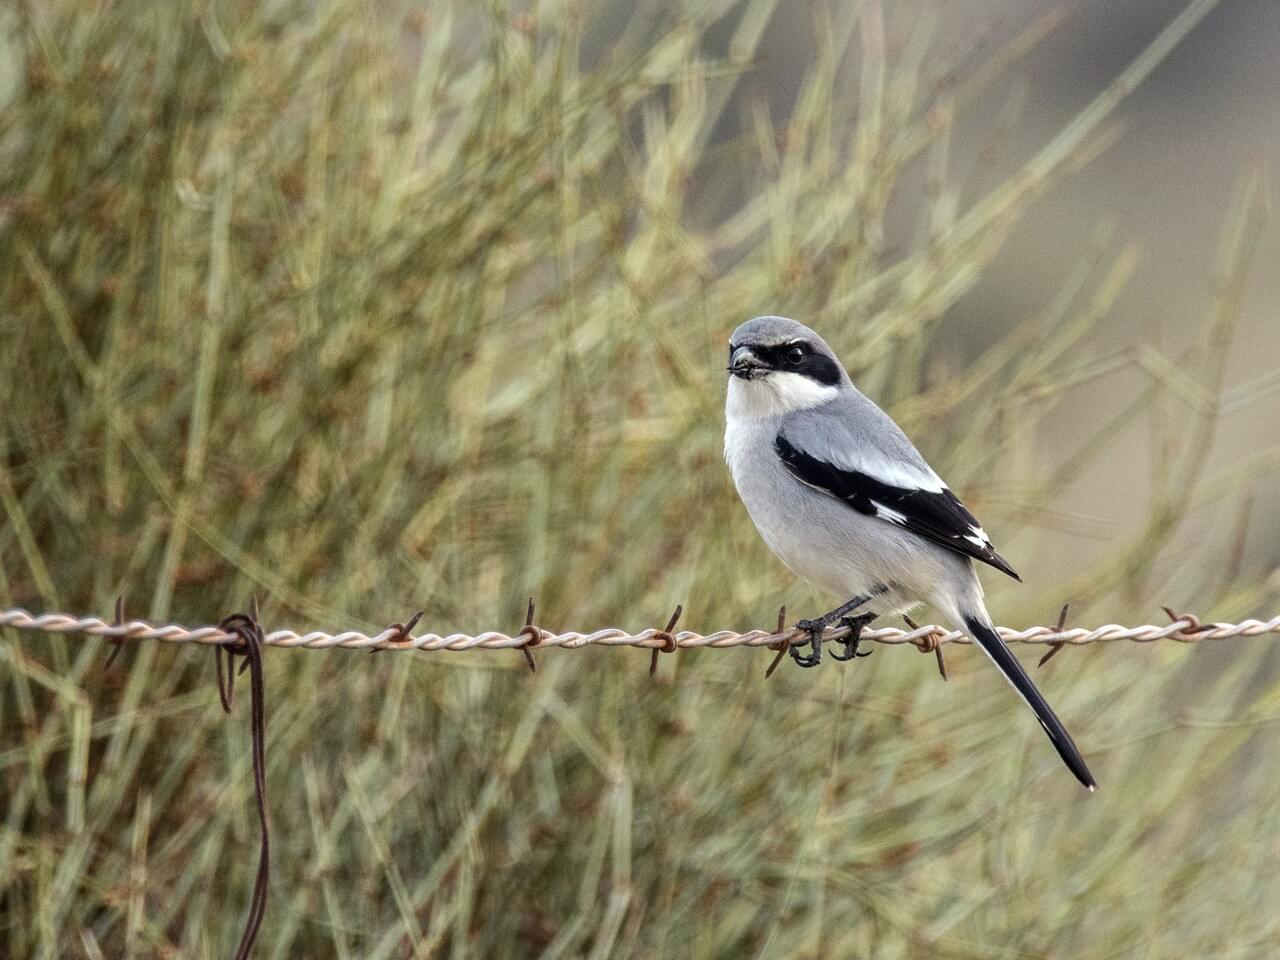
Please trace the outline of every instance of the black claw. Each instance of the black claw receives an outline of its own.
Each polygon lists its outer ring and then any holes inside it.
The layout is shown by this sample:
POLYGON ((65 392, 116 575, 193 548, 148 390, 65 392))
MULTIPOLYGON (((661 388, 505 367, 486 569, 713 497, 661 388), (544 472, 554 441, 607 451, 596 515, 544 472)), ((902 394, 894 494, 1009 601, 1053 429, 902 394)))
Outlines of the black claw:
POLYGON ((822 637, 827 624, 821 620, 799 620, 796 625, 797 629, 804 631, 808 634, 808 640, 789 647, 789 653, 794 662, 802 668, 810 668, 818 666, 821 661, 822 651, 821 647, 822 637), (811 648, 811 655, 801 655, 800 650, 807 643, 811 648))
POLYGON ((876 615, 871 612, 859 615, 840 618, 839 624, 849 629, 849 634, 839 642, 843 648, 843 654, 832 651, 831 656, 842 663, 858 658, 863 658, 871 655, 872 650, 859 651, 862 629, 876 619, 876 615))

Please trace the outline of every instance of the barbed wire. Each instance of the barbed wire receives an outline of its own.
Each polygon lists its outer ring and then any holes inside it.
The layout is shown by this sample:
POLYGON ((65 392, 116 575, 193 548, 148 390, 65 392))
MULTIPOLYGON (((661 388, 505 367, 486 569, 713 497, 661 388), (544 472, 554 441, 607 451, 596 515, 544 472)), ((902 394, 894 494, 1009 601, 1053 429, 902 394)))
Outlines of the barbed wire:
MULTIPOLYGON (((218 694, 223 711, 231 713, 235 679, 234 658, 242 657, 251 674, 251 712, 250 739, 253 760, 255 800, 261 829, 257 873, 235 960, 248 960, 265 916, 269 886, 270 850, 266 771, 266 711, 262 647, 325 649, 450 651, 521 649, 530 669, 537 670, 531 648, 603 646, 627 646, 651 649, 650 676, 655 672, 660 652, 699 648, 770 647, 777 653, 765 676, 771 675, 794 643, 808 638, 806 631, 786 627, 786 607, 779 609, 776 630, 720 631, 708 634, 673 630, 684 608, 677 606, 663 629, 647 629, 637 633, 611 628, 585 633, 574 631, 555 633, 534 624, 535 605, 531 597, 524 626, 514 636, 492 630, 478 635, 413 633, 421 612, 372 636, 354 630, 333 634, 317 631, 300 634, 290 630, 262 631, 256 597, 247 612, 224 617, 218 625, 190 628, 175 624, 158 625, 125 616, 122 597, 116 601, 114 621, 62 613, 33 614, 19 607, 0 611, 0 627, 55 634, 77 634, 102 637, 114 643, 107 667, 126 642, 147 640, 214 647, 218 694)), ((1005 642, 1043 645, 1050 648, 1040 661, 1041 666, 1066 646, 1127 640, 1141 643, 1170 640, 1187 643, 1280 633, 1280 614, 1267 621, 1250 619, 1235 623, 1203 623, 1192 614, 1179 614, 1165 607, 1170 624, 1129 627, 1111 623, 1093 629, 1064 626, 1068 608, 1064 605, 1055 627, 1035 626, 1022 630, 997 627, 1005 642)), ((909 628, 860 629, 851 639, 853 657, 861 640, 891 645, 912 644, 923 652, 934 652, 942 679, 948 678, 942 648, 947 643, 971 643, 966 635, 934 625, 918 626, 906 617, 909 628)), ((823 633, 826 641, 841 641, 858 628, 845 624, 823 633)))
MULTIPOLYGON (((398 623, 372 635, 357 631, 300 633, 280 629, 265 634, 262 645, 282 648, 423 651, 455 651, 533 648, 579 648, 589 646, 627 646, 658 650, 736 647, 775 647, 803 639, 803 631, 791 629, 736 631, 722 630, 706 634, 693 631, 652 628, 633 633, 613 627, 585 633, 577 631, 556 632, 533 625, 531 615, 525 627, 514 635, 491 630, 476 634, 423 632, 415 635, 398 623)), ((1236 623, 1202 622, 1192 614, 1173 614, 1170 624, 1129 626, 1109 623, 1095 628, 1034 626, 1020 630, 1004 627, 996 628, 1005 642, 1057 647, 1121 641, 1144 643, 1166 640, 1188 643, 1280 633, 1280 614, 1268 620, 1246 619, 1236 623)), ((187 627, 175 624, 155 625, 137 618, 114 624, 95 616, 79 616, 63 613, 32 614, 23 608, 0 610, 0 627, 49 633, 97 636, 120 641, 149 640, 181 644, 222 645, 238 642, 238 636, 216 626, 187 627)), ((889 645, 911 644, 926 653, 946 644, 972 642, 968 635, 933 624, 906 630, 892 627, 863 628, 860 640, 889 645)), ((828 629, 825 640, 839 640, 849 634, 847 627, 828 629)))

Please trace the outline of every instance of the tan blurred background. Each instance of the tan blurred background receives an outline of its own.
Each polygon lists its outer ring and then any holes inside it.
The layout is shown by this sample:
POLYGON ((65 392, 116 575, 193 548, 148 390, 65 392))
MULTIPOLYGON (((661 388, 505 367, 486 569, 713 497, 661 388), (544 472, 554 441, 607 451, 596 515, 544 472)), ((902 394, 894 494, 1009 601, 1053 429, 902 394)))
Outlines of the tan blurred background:
MULTIPOLYGON (((421 608, 421 630, 517 629, 532 593, 544 628, 660 627, 677 601, 691 630, 771 626, 782 602, 796 619, 827 603, 770 557, 733 492, 721 454, 725 336, 751 314, 786 312, 819 327, 974 509, 1026 582, 987 580, 993 615, 1010 626, 1052 622, 1069 599, 1075 624, 1164 622, 1161 603, 1229 620, 1280 613, 1280 232, 1267 214, 1280 151, 1280 3, 1222 0, 1083 142, 1031 177, 1021 172, 1178 17, 1212 4, 1166 2, 530 3, 358 0, 29 0, 0 7, 0 605, 108 615, 122 593, 132 616, 211 623, 259 596, 266 628, 377 631, 421 608)), ((948 648, 949 680, 907 647, 765 680, 766 650, 688 650, 661 659, 656 679, 636 650, 540 651, 536 677, 516 653, 269 652, 265 658, 273 875, 258 956, 573 958, 1258 958, 1278 955, 1280 661, 1274 636, 1206 644, 1100 644, 1067 650, 1035 674, 1103 785, 1091 796, 1071 781, 1019 700, 973 648, 948 648)), ((107 672, 102 641, 3 631, 0 651, 0 956, 230 956, 254 879, 256 831, 243 693, 231 718, 219 709, 207 648, 137 643, 107 672)))

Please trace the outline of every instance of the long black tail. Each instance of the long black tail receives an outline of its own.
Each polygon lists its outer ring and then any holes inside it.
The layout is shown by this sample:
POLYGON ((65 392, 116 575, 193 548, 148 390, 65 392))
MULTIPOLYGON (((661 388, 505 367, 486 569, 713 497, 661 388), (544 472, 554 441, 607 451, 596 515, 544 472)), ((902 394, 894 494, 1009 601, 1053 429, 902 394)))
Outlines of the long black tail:
POLYGON ((964 614, 964 620, 969 632, 1033 711, 1063 761, 1079 781, 1091 791, 1096 790, 1096 783, 1070 735, 1026 673, 1017 659, 992 627, 972 615, 964 614))

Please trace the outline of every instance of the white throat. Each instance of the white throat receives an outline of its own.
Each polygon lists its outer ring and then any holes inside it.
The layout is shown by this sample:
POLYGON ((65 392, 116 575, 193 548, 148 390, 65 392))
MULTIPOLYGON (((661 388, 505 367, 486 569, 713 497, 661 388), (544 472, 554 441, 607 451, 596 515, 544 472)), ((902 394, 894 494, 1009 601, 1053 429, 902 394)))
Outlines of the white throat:
POLYGON ((778 417, 801 410, 818 407, 838 397, 838 386, 821 384, 806 376, 791 372, 773 371, 764 376, 748 380, 733 376, 729 380, 726 405, 726 419, 758 420, 778 417))

